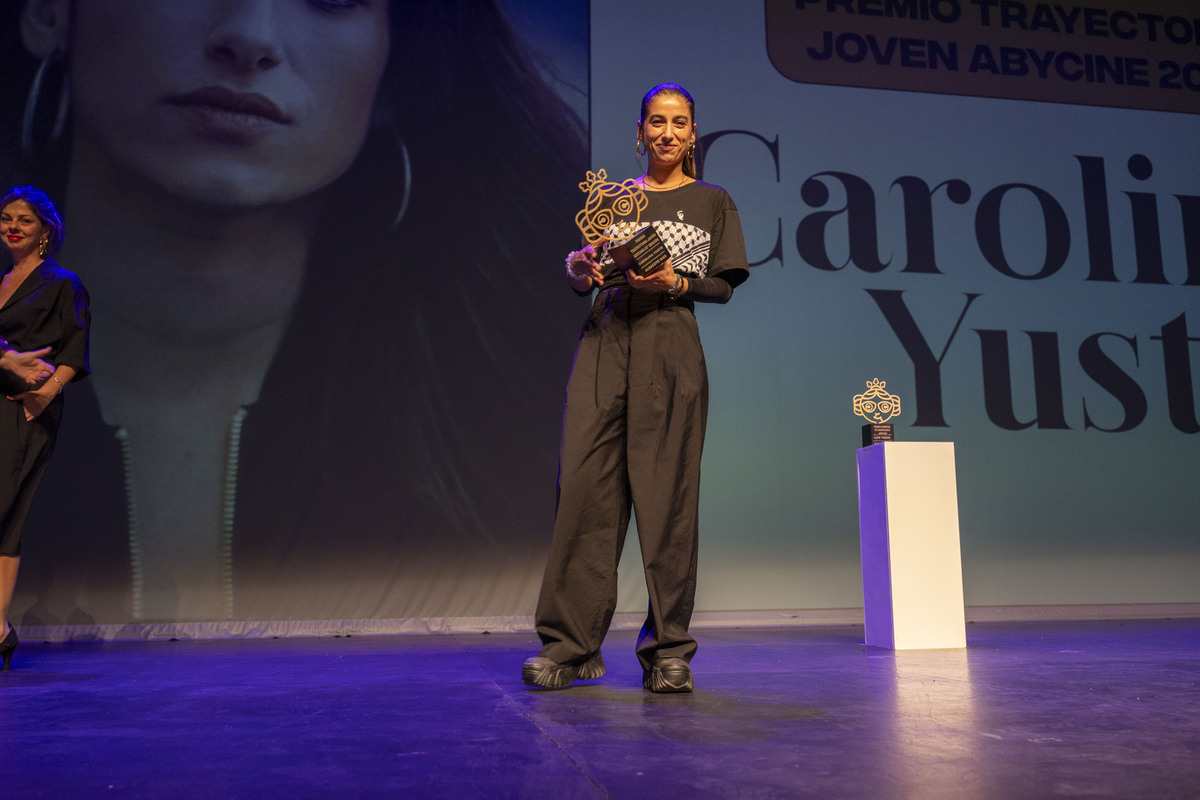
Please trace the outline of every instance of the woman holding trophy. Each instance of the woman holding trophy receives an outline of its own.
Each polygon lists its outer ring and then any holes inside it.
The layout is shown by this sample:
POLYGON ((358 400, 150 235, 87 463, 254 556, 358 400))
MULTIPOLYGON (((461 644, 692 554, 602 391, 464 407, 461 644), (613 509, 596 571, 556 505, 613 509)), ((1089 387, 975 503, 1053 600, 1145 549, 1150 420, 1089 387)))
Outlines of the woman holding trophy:
POLYGON ((581 295, 597 292, 584 325, 566 395, 561 442, 557 510, 551 551, 536 610, 536 626, 543 648, 523 665, 523 680, 527 685, 555 689, 605 674, 600 648, 616 607, 617 569, 632 509, 636 516, 650 608, 636 646, 645 688, 654 692, 691 692, 695 683, 689 664, 698 647, 688 631, 694 603, 697 568, 700 467, 707 412, 707 374, 693 306, 697 302, 726 303, 749 272, 737 208, 723 188, 699 180, 696 168, 697 137, 694 100, 680 85, 663 83, 645 94, 637 124, 637 152, 649 160, 644 175, 624 184, 632 194, 644 193, 633 206, 617 204, 601 239, 567 255, 565 272, 573 290, 581 295))

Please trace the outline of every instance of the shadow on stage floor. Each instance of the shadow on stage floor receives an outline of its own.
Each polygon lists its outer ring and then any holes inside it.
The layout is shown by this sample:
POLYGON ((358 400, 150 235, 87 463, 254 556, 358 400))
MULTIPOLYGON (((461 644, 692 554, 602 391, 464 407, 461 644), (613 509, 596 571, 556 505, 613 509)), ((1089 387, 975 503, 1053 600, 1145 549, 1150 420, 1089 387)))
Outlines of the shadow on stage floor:
POLYGON ((1200 797, 1200 619, 1118 622, 970 624, 967 650, 890 652, 864 647, 861 626, 700 630, 694 695, 656 695, 643 691, 630 631, 613 632, 604 648, 609 674, 559 692, 528 690, 520 682, 520 663, 537 649, 532 633, 120 643, 20 644, 9 673, 0 674, 0 795, 7 798, 527 797, 531 798, 746 797, 883 798, 1200 797))

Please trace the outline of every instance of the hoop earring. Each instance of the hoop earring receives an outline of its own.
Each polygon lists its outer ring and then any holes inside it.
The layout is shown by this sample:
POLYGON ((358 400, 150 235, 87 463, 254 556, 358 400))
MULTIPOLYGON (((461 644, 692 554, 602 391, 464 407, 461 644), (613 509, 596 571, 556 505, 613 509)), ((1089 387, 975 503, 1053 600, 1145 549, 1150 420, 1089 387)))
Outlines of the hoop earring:
POLYGON ((637 141, 635 149, 639 156, 644 156, 646 153, 644 142, 639 138, 637 141))
POLYGON ((404 168, 404 188, 399 209, 389 226, 390 230, 397 228, 406 214, 411 200, 412 172, 409 153, 406 145, 402 138, 397 135, 396 140, 398 144, 404 168))
POLYGON ((351 208, 369 228, 377 232, 388 232, 400 226, 410 209, 412 192, 413 172, 411 158, 404 139, 397 131, 386 129, 383 123, 375 123, 348 170, 325 188, 336 201, 351 208))
MULTIPOLYGON (((22 120, 21 145, 22 154, 27 161, 34 161, 33 142, 33 127, 43 81, 48 65, 52 62, 49 56, 41 61, 36 72, 28 94, 22 120)), ((64 129, 69 106, 69 84, 66 76, 64 75, 54 124, 52 128, 49 141, 54 142, 60 138, 64 129)))
POLYGON ((695 148, 695 143, 694 140, 691 144, 687 153, 687 158, 694 158, 695 148))

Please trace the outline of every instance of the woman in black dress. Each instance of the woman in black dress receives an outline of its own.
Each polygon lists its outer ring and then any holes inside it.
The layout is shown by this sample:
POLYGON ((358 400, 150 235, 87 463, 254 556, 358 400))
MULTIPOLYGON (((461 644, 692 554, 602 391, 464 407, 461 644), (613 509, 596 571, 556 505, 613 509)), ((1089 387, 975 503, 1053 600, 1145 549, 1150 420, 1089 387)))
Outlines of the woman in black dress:
POLYGON ((4 370, 6 398, 0 406, 0 469, 7 476, 0 484, 0 655, 7 670, 19 639, 7 620, 20 560, 21 530, 53 450, 63 408, 62 389, 74 379, 88 375, 88 296, 77 276, 57 265, 51 257, 63 241, 63 224, 53 204, 41 190, 27 186, 11 189, 0 201, 0 230, 12 261, 0 279, 0 349, 17 370, 4 370))

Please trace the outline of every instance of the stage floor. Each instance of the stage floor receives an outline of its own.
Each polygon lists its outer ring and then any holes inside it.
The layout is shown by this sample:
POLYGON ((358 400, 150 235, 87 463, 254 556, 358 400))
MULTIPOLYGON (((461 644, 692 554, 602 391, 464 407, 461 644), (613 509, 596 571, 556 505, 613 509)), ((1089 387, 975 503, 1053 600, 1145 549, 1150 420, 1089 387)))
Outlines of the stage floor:
POLYGON ((642 690, 632 631, 613 632, 605 644, 606 677, 559 691, 530 690, 520 683, 521 661, 537 649, 533 634, 480 634, 294 639, 50 644, 22 642, 9 673, 0 673, 0 795, 6 798, 352 798, 357 797, 704 798, 1200 798, 1200 619, 1109 622, 971 624, 967 651, 884 651, 863 647, 861 626, 699 630, 695 694, 658 696, 642 690))

